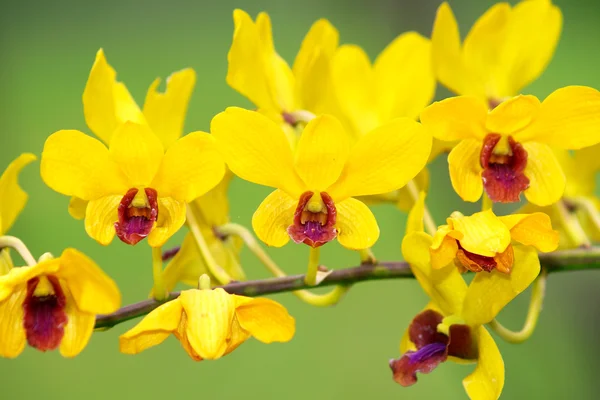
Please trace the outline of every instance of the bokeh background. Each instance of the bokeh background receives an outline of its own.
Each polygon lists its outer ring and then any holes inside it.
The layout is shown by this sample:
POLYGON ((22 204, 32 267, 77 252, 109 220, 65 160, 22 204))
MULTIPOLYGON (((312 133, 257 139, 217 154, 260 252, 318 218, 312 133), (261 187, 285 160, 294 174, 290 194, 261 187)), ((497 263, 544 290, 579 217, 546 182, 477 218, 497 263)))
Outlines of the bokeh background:
MULTIPOLYGON (((347 0, 165 1, 151 0, 95 1, 63 0, 47 1, 15 0, 3 2, 0 17, 1 80, 0 105, 0 170, 23 151, 40 154, 46 136, 59 129, 72 128, 87 131, 82 112, 81 95, 97 49, 103 46, 109 61, 140 104, 152 79, 189 66, 195 68, 199 75, 185 130, 207 130, 211 117, 229 105, 251 106, 225 84, 226 56, 233 32, 232 11, 239 6, 253 15, 265 9, 272 16, 276 49, 291 63, 305 33, 316 18, 327 17, 340 30, 342 43, 361 44, 373 58, 397 35, 411 29, 429 36, 439 0, 347 0)), ((312 308, 288 294, 275 296, 297 318, 297 336, 288 344, 262 345, 253 339, 220 361, 193 363, 175 339, 134 357, 118 353, 118 336, 134 324, 134 320, 93 336, 89 346, 76 358, 68 361, 55 352, 43 354, 29 348, 16 360, 0 360, 0 399, 154 399, 181 398, 314 399, 465 398, 461 381, 473 368, 446 363, 408 389, 394 384, 386 361, 398 355, 399 338, 409 322, 427 300, 414 280, 366 283, 355 286, 340 305, 324 309, 312 308)), ((520 345, 499 344, 507 367, 504 399, 596 399, 599 394, 600 345, 598 341, 600 272, 590 271, 550 276, 547 300, 533 339, 520 345)), ((48 251, 58 254, 66 247, 77 247, 90 255, 119 283, 126 304, 146 297, 151 286, 150 250, 145 242, 133 248, 116 241, 105 249, 86 236, 82 222, 72 219, 67 212, 68 199, 44 186, 37 163, 25 169, 21 181, 31 200, 11 232, 26 241, 35 255, 48 251)), ((545 74, 525 91, 542 97, 564 85, 579 84, 600 88, 600 3, 593 0, 556 0, 565 15, 564 30, 556 55, 545 74)), ((375 207, 383 236, 373 250, 381 260, 399 259, 405 216, 390 206, 375 207)), ((438 223, 455 208, 475 212, 475 206, 463 206, 449 185, 445 158, 434 162, 429 202, 438 223)), ((231 187, 232 221, 249 225, 252 213, 269 190, 236 180, 231 187)), ((290 245, 269 252, 290 274, 303 272, 308 248, 290 245)), ((486 0, 450 1, 465 34, 476 18, 494 2, 486 0)), ((357 263, 357 256, 332 243, 323 249, 323 262, 330 267, 347 267, 357 263)), ((526 292, 501 314, 501 321, 513 328, 521 327, 529 297, 526 292)), ((248 251, 243 253, 243 264, 251 279, 268 276, 248 251)), ((174 245, 183 238, 181 232, 171 241, 174 245)), ((439 89, 440 99, 448 93, 439 89)))

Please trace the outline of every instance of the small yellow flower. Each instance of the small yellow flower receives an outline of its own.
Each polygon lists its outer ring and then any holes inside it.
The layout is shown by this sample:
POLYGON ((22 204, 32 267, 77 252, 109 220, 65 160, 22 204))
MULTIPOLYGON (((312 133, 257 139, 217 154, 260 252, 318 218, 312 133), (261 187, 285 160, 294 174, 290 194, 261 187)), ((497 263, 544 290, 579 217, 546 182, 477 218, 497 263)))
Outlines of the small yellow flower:
POLYGON ((276 188, 263 202, 253 216, 252 225, 259 238, 268 245, 278 247, 285 245, 291 237, 296 243, 304 243, 316 247, 337 238, 342 245, 350 249, 364 249, 372 246, 378 238, 379 230, 376 220, 367 206, 352 197, 385 193, 402 187, 424 167, 431 149, 431 138, 418 122, 405 118, 395 119, 364 135, 352 147, 350 137, 338 120, 328 115, 317 117, 307 124, 294 151, 279 126, 259 113, 236 108, 229 108, 212 119, 211 130, 232 172, 248 181, 276 188))
POLYGON ((120 307, 121 297, 116 285, 91 259, 74 249, 66 249, 59 258, 46 260, 34 266, 13 268, 5 275, 0 276, 0 356, 10 358, 17 357, 23 350, 26 344, 43 351, 58 349, 63 357, 73 357, 80 353, 89 341, 94 327, 96 315, 114 312, 120 307))
POLYGON ((552 230, 550 218, 545 214, 541 213, 527 214, 518 214, 498 217, 490 210, 468 216, 464 216, 456 211, 447 221, 447 225, 440 226, 434 236, 431 248, 431 264, 433 269, 440 269, 454 262, 462 270, 469 270, 473 272, 490 271, 495 270, 510 275, 514 263, 517 268, 527 268, 526 264, 521 267, 521 260, 515 257, 514 249, 511 242, 515 241, 526 246, 533 246, 540 251, 547 252, 555 250, 558 245, 559 236, 557 231, 552 230))
POLYGON ((113 134, 108 148, 101 142, 78 131, 65 130, 54 133, 46 141, 42 155, 41 174, 45 183, 57 192, 86 201, 85 227, 88 234, 103 245, 109 244, 116 234, 124 243, 135 244, 147 236, 150 246, 157 247, 165 243, 185 222, 186 204, 201 196, 219 183, 225 172, 224 164, 215 147, 214 138, 205 132, 193 132, 178 140, 165 151, 162 143, 149 127, 128 121, 122 124, 113 134))
POLYGON ((233 14, 235 28, 232 44, 228 54, 228 65, 227 82, 230 86, 253 102, 261 112, 267 115, 282 126, 293 142, 295 134, 291 128, 297 121, 296 112, 321 113, 330 109, 333 96, 329 80, 331 59, 338 44, 339 33, 327 20, 321 19, 314 23, 303 41, 292 68, 275 51, 272 34, 271 21, 267 13, 261 12, 254 22, 246 12, 236 8, 233 14))
POLYGON ((7 168, 0 177, 0 236, 4 235, 11 227, 25 206, 28 196, 19 185, 18 180, 18 175, 25 166, 36 160, 36 156, 30 153, 22 153, 19 157, 9 164, 7 168))
POLYGON ((408 234, 403 241, 402 248, 403 254, 419 282, 431 300, 424 311, 417 315, 406 332, 400 344, 400 351, 405 354, 400 358, 390 362, 395 381, 404 386, 409 386, 417 382, 416 372, 429 373, 441 363, 447 360, 462 363, 476 362, 477 366, 473 372, 463 380, 463 385, 470 399, 485 400, 495 400, 500 396, 504 383, 504 364, 500 353, 492 337, 483 325, 493 320, 503 307, 529 286, 539 274, 540 266, 536 252, 515 247, 515 257, 523 258, 523 262, 531 267, 513 271, 509 276, 494 271, 489 274, 477 274, 468 287, 455 266, 448 266, 442 269, 433 269, 431 263, 430 248, 434 242, 430 236, 422 232, 414 232, 408 234))
MULTIPOLYGON (((159 138, 166 150, 182 135, 183 127, 190 97, 195 85, 196 77, 195 71, 189 68, 172 73, 166 80, 166 87, 163 93, 157 90, 161 82, 158 77, 149 87, 142 110, 134 100, 124 84, 116 80, 116 73, 113 67, 108 63, 103 50, 97 52, 83 95, 83 105, 85 120, 90 130, 108 146, 114 133, 122 123, 129 121, 148 125, 159 138)), ((69 212, 75 219, 84 219, 88 202, 73 196, 69 205, 69 212)))
POLYGON ((252 298, 228 294, 222 288, 201 290, 193 289, 181 292, 181 296, 160 306, 145 317, 140 323, 120 337, 120 351, 127 354, 136 354, 161 343, 171 334, 175 335, 191 358, 197 361, 208 359, 217 359, 230 353, 251 336, 264 343, 285 342, 291 340, 295 332, 295 321, 283 306, 272 300, 264 298, 252 298))
POLYGON ((550 205, 558 200, 564 192, 566 181, 564 173, 550 147, 569 149, 579 149, 600 143, 600 92, 592 88, 580 86, 570 86, 556 90, 541 103, 535 96, 521 95, 508 99, 489 112, 485 101, 471 96, 459 96, 434 103, 421 113, 421 122, 437 139, 451 141, 460 140, 459 144, 452 150, 448 158, 451 181, 454 189, 464 201, 474 202, 480 198, 484 189, 493 202, 517 202, 522 192, 530 202, 540 206, 550 205))
POLYGON ((433 63, 437 77, 441 83, 457 94, 475 96, 493 108, 505 98, 520 94, 522 89, 540 76, 550 61, 559 39, 562 27, 562 15, 560 9, 547 0, 539 1, 522 1, 514 7, 504 2, 496 4, 477 20, 462 44, 457 22, 448 3, 444 2, 438 10, 432 33, 432 51, 433 63))
MULTIPOLYGON (((243 242, 237 237, 223 237, 218 235, 217 228, 229 222, 229 203, 227 192, 232 175, 229 171, 223 180, 213 189, 190 204, 191 210, 196 216, 202 234, 216 263, 227 272, 232 279, 240 281, 247 279, 240 265, 240 253, 243 242)), ((170 291, 174 289, 177 283, 181 282, 190 286, 196 286, 201 275, 205 274, 214 279, 200 254, 196 241, 191 233, 188 233, 177 253, 164 270, 163 277, 166 290, 170 291)))

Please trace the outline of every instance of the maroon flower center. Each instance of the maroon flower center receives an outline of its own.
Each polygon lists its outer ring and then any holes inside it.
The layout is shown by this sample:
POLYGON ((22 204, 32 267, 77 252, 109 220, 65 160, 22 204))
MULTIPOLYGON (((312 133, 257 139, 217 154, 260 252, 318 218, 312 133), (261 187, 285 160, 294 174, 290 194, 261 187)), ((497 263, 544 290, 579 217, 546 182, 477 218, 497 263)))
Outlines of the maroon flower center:
POLYGON ((507 154, 499 154, 496 147, 503 135, 498 134, 488 134, 484 140, 483 146, 480 155, 480 164, 483 169, 482 178, 484 187, 488 196, 493 202, 510 203, 519 201, 520 194, 529 187, 530 180, 523 174, 527 163, 528 154, 521 144, 516 142, 510 135, 508 138, 509 150, 507 154))
POLYGON ((29 345, 42 351, 53 350, 59 346, 64 335, 64 327, 67 323, 68 319, 65 311, 66 299, 57 278, 50 276, 40 278, 38 277, 30 279, 27 283, 27 293, 26 298, 23 304, 24 316, 24 320, 23 324, 25 331, 27 340, 29 345), (37 293, 36 295, 36 290, 40 284, 41 279, 47 279, 47 282, 43 283, 45 286, 49 285, 50 290, 42 290, 43 294, 37 293))
POLYGON ((457 265, 460 269, 465 270, 465 269, 474 272, 479 272, 483 271, 490 272, 498 265, 494 257, 483 256, 478 254, 469 252, 462 247, 460 243, 457 240, 458 247, 459 249, 456 256, 457 265))
POLYGON ((336 220, 336 209, 332 198, 325 192, 316 195, 312 192, 305 192, 300 198, 294 216, 293 224, 288 227, 287 231, 292 240, 297 243, 304 243, 312 247, 318 247, 332 240, 337 236, 337 232, 334 227, 336 220))
POLYGON ((158 216, 158 209, 157 194, 156 190, 149 188, 144 189, 146 199, 144 206, 135 206, 133 203, 138 193, 138 189, 132 188, 125 194, 120 203, 118 209, 118 220, 115 224, 116 233, 120 240, 133 246, 146 237, 151 231, 158 216))
POLYGON ((451 325, 449 329, 449 336, 437 331, 437 326, 443 321, 443 316, 438 312, 431 310, 425 310, 416 316, 409 327, 409 337, 418 350, 406 352, 401 358, 391 360, 390 365, 395 381, 403 386, 410 386, 417 382, 416 372, 428 373, 434 370, 438 365, 446 360, 448 356, 452 356, 464 359, 477 359, 477 351, 473 343, 470 328, 466 325, 451 325))

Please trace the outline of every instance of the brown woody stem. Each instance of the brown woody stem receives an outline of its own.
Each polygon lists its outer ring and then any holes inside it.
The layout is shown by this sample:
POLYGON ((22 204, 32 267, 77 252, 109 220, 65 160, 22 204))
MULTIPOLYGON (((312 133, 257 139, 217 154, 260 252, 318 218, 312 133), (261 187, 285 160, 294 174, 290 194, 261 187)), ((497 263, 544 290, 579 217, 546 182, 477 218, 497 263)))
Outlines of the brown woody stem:
MULTIPOLYGON (((365 281, 406 278, 414 278, 409 266, 403 261, 395 262, 380 262, 375 265, 366 264, 356 267, 335 270, 324 279, 317 287, 322 287, 334 285, 350 285, 365 281)), ((600 269, 600 246, 581 249, 566 250, 547 253, 541 253, 539 257, 542 265, 549 273, 600 269)), ((305 275, 292 276, 240 282, 233 282, 219 287, 232 294, 248 296, 255 296, 273 294, 312 288, 316 287, 305 284, 305 275)), ((153 299, 149 299, 123 307, 114 313, 105 315, 98 315, 96 321, 96 329, 106 329, 128 320, 142 316, 157 308, 162 302, 153 299)), ((169 294, 168 300, 179 297, 179 292, 174 292, 169 294)))

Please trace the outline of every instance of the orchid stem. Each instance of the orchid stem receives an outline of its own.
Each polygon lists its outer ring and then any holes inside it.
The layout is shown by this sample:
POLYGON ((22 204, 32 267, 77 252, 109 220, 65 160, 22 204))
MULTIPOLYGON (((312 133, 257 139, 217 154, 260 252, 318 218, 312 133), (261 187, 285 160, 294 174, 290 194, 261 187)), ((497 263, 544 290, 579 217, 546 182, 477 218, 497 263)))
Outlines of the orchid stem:
POLYGON ((226 284, 230 282, 231 278, 223 268, 217 263, 212 255, 191 208, 188 205, 187 212, 187 223, 191 232, 195 239, 201 256, 211 274, 221 284, 226 284))
MULTIPOLYGON (((319 286, 347 286, 369 281, 414 278, 409 265, 403 261, 390 261, 388 262, 380 262, 376 265, 367 264, 354 267, 334 270, 322 280, 319 286)), ((547 253, 539 253, 540 262, 548 273, 573 272, 580 271, 600 270, 600 247, 564 250, 547 253)), ((305 282, 305 275, 292 275, 252 281, 234 282, 221 286, 227 293, 253 297, 288 292, 296 292, 310 288, 305 282)), ((127 305, 112 314, 98 315, 96 321, 96 329, 106 329, 121 323, 147 314, 164 303, 151 299, 147 299, 139 302, 127 305)), ((169 294, 169 299, 174 299, 179 296, 180 292, 173 292, 169 294)))
POLYGON ((568 199, 577 207, 581 207, 588 216, 593 224, 595 226, 596 230, 600 232, 600 212, 596 208, 595 204, 589 199, 582 197, 577 197, 568 199))
POLYGON ((19 239, 15 237, 11 236, 0 236, 0 249, 5 247, 9 247, 15 249, 28 266, 32 266, 37 264, 37 262, 25 244, 19 239))
MULTIPOLYGON (((429 235, 434 236, 437 230, 437 226, 427 206, 424 204, 424 211, 423 220, 425 229, 429 235)), ((419 190, 414 180, 410 180, 406 186, 412 198, 415 203, 419 200, 419 190)))
POLYGON ((374 254, 370 248, 359 250, 358 251, 360 256, 361 264, 376 264, 376 258, 374 254))
POLYGON ((319 264, 320 256, 320 247, 310 247, 309 259, 307 271, 305 278, 305 283, 310 286, 315 286, 317 283, 317 276, 319 264))
POLYGON ((153 288, 154 298, 159 301, 165 301, 168 297, 168 292, 164 284, 163 270, 162 251, 162 247, 152 247, 152 265, 154 285, 153 288))
POLYGON ((552 205, 555 210, 560 220, 573 247, 590 247, 591 243, 576 217, 568 210, 563 200, 562 199, 552 205))
POLYGON ((484 192, 482 198, 482 207, 481 211, 493 210, 493 202, 490 198, 484 190, 484 192))
POLYGON ((531 337, 536 327, 542 307, 545 295, 548 272, 543 268, 540 274, 533 284, 530 303, 525 323, 522 329, 516 332, 506 328, 499 322, 495 319, 490 322, 488 326, 503 339, 508 342, 516 344, 524 342, 531 337))
MULTIPOLYGON (((250 231, 245 227, 241 225, 233 223, 228 223, 217 228, 218 232, 223 235, 233 235, 242 239, 248 248, 274 276, 281 278, 288 276, 278 266, 265 251, 250 231)), ((322 294, 315 294, 305 290, 298 290, 291 292, 301 300, 310 305, 324 307, 336 304, 349 289, 351 285, 338 285, 329 292, 322 294)))

